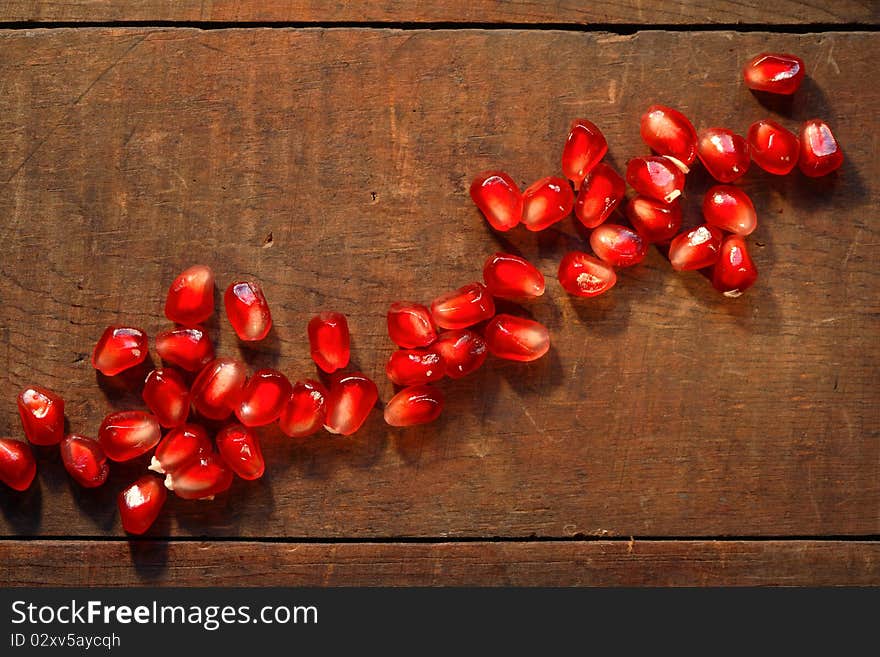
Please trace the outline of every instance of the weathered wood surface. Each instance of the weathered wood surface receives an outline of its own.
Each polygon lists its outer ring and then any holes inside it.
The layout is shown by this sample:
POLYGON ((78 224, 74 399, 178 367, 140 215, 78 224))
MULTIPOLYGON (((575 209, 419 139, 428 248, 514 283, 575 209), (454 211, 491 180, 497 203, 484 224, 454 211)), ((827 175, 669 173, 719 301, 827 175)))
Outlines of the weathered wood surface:
POLYGON ((159 585, 182 586, 435 586, 439 585, 542 586, 863 586, 880 584, 880 543, 853 541, 581 541, 552 543, 498 542, 420 544, 322 544, 223 542, 32 541, 28 542, 0 542, 0 581, 16 586, 159 585))
POLYGON ((135 2, 128 0, 10 0, 0 4, 0 21, 63 21, 86 22, 112 21, 327 22, 412 22, 559 24, 699 24, 703 23, 788 24, 834 23, 873 24, 880 22, 880 8, 874 0, 777 0, 769 3, 758 0, 606 0, 602 2, 585 2, 581 0, 558 0, 537 2, 524 0, 449 0, 442 2, 426 0, 404 0, 352 2, 329 2, 317 0, 150 0, 135 2))
MULTIPOLYGON (((13 400, 21 386, 37 381, 65 395, 71 429, 93 435, 106 412, 139 404, 138 397, 96 378, 87 358, 105 325, 129 321, 154 333, 166 326, 161 307, 169 280, 188 263, 207 262, 223 283, 243 274, 262 279, 277 322, 272 337, 255 351, 240 349, 224 320, 215 323, 220 353, 244 355, 253 365, 276 365, 293 377, 312 376, 304 328, 314 311, 331 308, 348 314, 354 336, 354 361, 379 381, 383 400, 392 392, 382 373, 391 346, 384 333, 384 310, 396 298, 424 299, 478 277, 485 256, 499 248, 522 251, 549 275, 548 295, 528 309, 551 329, 554 349, 531 366, 493 361, 470 379, 442 384, 449 404, 438 424, 406 431, 388 430, 377 411, 357 436, 294 443, 269 430, 264 437, 269 474, 257 483, 238 482, 212 505, 171 499, 154 536, 288 537, 701 536, 871 535, 880 532, 880 360, 876 209, 880 168, 876 146, 878 37, 870 33, 807 35, 645 32, 630 36, 543 31, 62 29, 0 32, 0 299, 0 434, 19 433, 13 400), (751 240, 761 276, 757 287, 738 300, 723 299, 700 274, 675 275, 656 250, 605 298, 577 302, 563 295, 552 274, 563 251, 583 245, 571 221, 539 237, 519 231, 501 238, 491 234, 466 195, 471 175, 489 166, 503 166, 524 183, 555 171, 569 119, 589 115, 606 131, 616 166, 645 151, 638 138, 638 115, 652 101, 685 109, 699 127, 720 124, 741 130, 769 113, 739 82, 740 64, 765 48, 797 52, 808 62, 810 77, 782 121, 788 125, 817 114, 830 120, 848 157, 840 174, 826 182, 749 172, 744 184, 758 206, 762 224, 751 240)), ((142 461, 115 467, 109 485, 91 492, 74 488, 51 449, 42 453, 39 480, 28 494, 0 493, 0 532, 6 535, 67 536, 120 535, 114 494, 144 468, 142 461)), ((689 221, 695 222, 706 177, 697 169, 688 184, 689 221)))

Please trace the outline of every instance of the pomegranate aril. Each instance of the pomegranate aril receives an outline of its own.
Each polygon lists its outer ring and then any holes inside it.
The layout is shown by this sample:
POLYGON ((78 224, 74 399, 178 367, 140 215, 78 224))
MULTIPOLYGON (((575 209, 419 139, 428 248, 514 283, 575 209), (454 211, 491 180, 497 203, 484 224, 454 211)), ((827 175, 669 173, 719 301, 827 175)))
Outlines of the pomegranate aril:
POLYGON ((727 185, 717 185, 707 191, 703 201, 702 210, 706 223, 721 229, 725 231, 741 235, 747 235, 754 231, 757 226, 757 217, 754 205, 746 193, 738 187, 727 185))
POLYGON ((485 361, 488 354, 488 348, 484 339, 475 332, 467 330, 456 330, 441 333, 437 340, 431 347, 441 355, 447 376, 454 379, 459 379, 471 373, 480 367, 485 361))
POLYGON ((443 378, 445 369, 442 358, 434 349, 419 349, 417 350, 401 350, 393 352, 386 366, 386 373, 389 379, 396 385, 405 386, 423 384, 443 378))
POLYGON ((628 267, 639 263, 647 256, 648 242, 635 231, 617 224, 604 224, 594 229, 590 236, 590 244, 595 255, 605 262, 616 267, 628 267))
POLYGON ((684 187, 684 174, 673 162, 670 158, 663 156, 648 156, 634 158, 627 163, 626 180, 638 194, 668 203, 672 202, 681 195, 684 187))
POLYGON ((240 393, 245 384, 247 376, 247 369, 245 364, 238 360, 227 358, 219 358, 206 365, 192 384, 190 394, 193 405, 197 412, 208 419, 221 420, 225 419, 231 415, 239 400, 240 393))
POLYGON ((437 419, 441 413, 444 403, 444 398, 439 389, 429 385, 415 385, 403 389, 392 397, 387 404, 384 411, 384 418, 387 424, 397 427, 404 427, 428 423, 437 419))
POLYGON ((545 288, 544 277, 538 269, 522 257, 503 253, 496 253, 487 259, 483 269, 483 278, 486 286, 491 294, 496 297, 512 299, 534 298, 543 295, 545 288))
POLYGON ((562 173, 578 187, 588 173, 597 165, 608 151, 606 139, 600 129, 587 119, 580 118, 572 121, 567 139, 562 154, 562 173))
POLYGON ((748 170, 751 160, 750 150, 748 143, 744 138, 725 128, 711 128, 701 132, 698 144, 698 155, 701 162, 712 177, 723 183, 730 183, 742 177, 748 170))
POLYGON ((667 242, 677 235, 681 228, 682 222, 682 210, 678 201, 667 203, 643 196, 636 196, 626 205, 626 215, 635 230, 649 243, 662 243, 667 242))
POLYGON ((682 170, 686 173, 696 157, 697 145, 697 134, 692 124, 686 116, 677 110, 661 105, 653 105, 641 116, 640 131, 643 141, 658 155, 667 156, 674 159, 681 164, 682 170))
POLYGON ((601 162, 593 169, 583 181, 577 196, 574 209, 575 215, 586 228, 594 228, 604 222, 622 200, 625 193, 625 181, 609 166, 601 162))
POLYGON ((568 182, 561 177, 551 176, 542 179, 534 183, 523 192, 523 223, 529 231, 541 231, 562 220, 571 213, 574 203, 574 194, 568 182))
POLYGON ((612 288, 618 279, 612 267, 596 257, 577 251, 568 252, 562 259, 558 271, 558 279, 563 288, 570 294, 583 297, 593 297, 601 294, 612 288))
POLYGON ((279 418, 279 426, 286 435, 296 438, 310 436, 323 427, 326 416, 326 399, 328 392, 322 384, 313 380, 306 380, 294 384, 291 394, 279 418))
POLYGON ((185 382, 179 374, 171 369, 157 369, 150 372, 146 378, 142 394, 144 401, 163 427, 168 428, 176 427, 185 423, 190 409, 190 394, 185 382))
POLYGON ((200 370, 215 357, 213 345, 207 333, 200 328, 193 327, 189 328, 178 328, 165 331, 158 334, 155 339, 157 352, 162 360, 190 372, 196 372, 200 370))
POLYGON ((798 160, 800 145, 798 138, 782 126, 771 120, 762 120, 754 123, 750 126, 748 133, 748 139, 752 160, 767 172, 777 175, 786 175, 796 166, 798 160))
POLYGON ((744 239, 738 235, 732 235, 725 238, 721 246, 720 256, 713 269, 713 285, 727 297, 738 297, 756 281, 758 272, 748 253, 744 239))
POLYGON ((157 477, 145 475, 119 493, 117 501, 123 529, 130 534, 144 534, 157 519, 168 494, 157 477))
POLYGON ((109 467, 105 453, 97 441, 89 438, 74 434, 69 434, 63 439, 60 445, 60 451, 64 467, 73 479, 83 487, 92 488, 102 485, 107 479, 109 472, 109 467))
POLYGON ((205 430, 201 425, 193 424, 186 424, 171 431, 160 441, 152 458, 149 469, 162 474, 166 474, 182 468, 200 456, 212 452, 212 445, 205 430))
POLYGON ((420 304, 402 301, 392 303, 387 314, 387 324, 389 336, 394 343, 403 348, 415 348, 428 346, 437 339, 437 331, 428 308, 420 304))
POLYGON ((250 429, 237 423, 224 427, 217 435, 216 440, 218 453, 233 472, 244 480, 254 480, 263 476, 265 469, 265 464, 257 435, 250 429))
POLYGON ((753 90, 785 95, 793 94, 800 86, 805 74, 804 62, 798 57, 790 54, 766 53, 761 53, 748 62, 743 69, 743 76, 746 86, 753 90))
POLYGON ((500 231, 507 231, 519 224, 522 217, 523 201, 522 194, 517 185, 509 175, 501 171, 486 171, 479 174, 473 181, 470 187, 470 194, 475 204, 493 228, 500 231))
POLYGON ((206 321, 214 312, 214 274, 210 267, 203 265, 194 265, 183 271, 172 283, 169 289, 165 306, 165 315, 170 321, 187 326, 191 326, 206 321))
POLYGON ((456 290, 437 297, 431 304, 431 312, 436 325, 446 329, 457 329, 464 328, 491 318, 495 313, 495 306, 491 295, 483 284, 476 282, 466 285, 456 290))
POLYGON ((364 423, 378 398, 378 391, 375 383, 363 374, 358 372, 350 374, 338 374, 333 377, 326 399, 326 407, 325 430, 335 434, 350 435, 356 432, 364 423))
POLYGON ((240 422, 247 427, 264 426, 274 421, 279 417, 289 398, 293 387, 285 375, 275 369, 260 369, 251 376, 240 393, 235 412, 240 422))
POLYGON ((144 361, 148 355, 148 337, 140 328, 117 326, 108 326, 95 346, 91 360, 93 367, 106 376, 113 376, 144 361))
POLYGON ((32 386, 24 389, 18 396, 17 401, 18 411, 25 436, 32 443, 36 445, 53 445, 59 443, 64 435, 64 400, 52 391, 38 386, 32 386))
POLYGON ((703 224, 689 231, 682 233, 671 241, 669 252, 669 258, 673 268, 677 271, 693 270, 711 266, 718 260, 723 235, 721 230, 713 226, 703 224))
POLYGON ((485 339, 489 350, 494 356, 509 360, 524 362, 534 361, 546 354, 550 347, 550 341, 549 332, 545 326, 538 322, 525 318, 518 317, 507 314, 498 314, 485 328, 485 339))
POLYGON ((820 119, 813 119, 805 122, 802 127, 800 141, 800 154, 798 160, 798 165, 803 174, 810 177, 818 177, 826 175, 836 170, 842 165, 844 157, 838 143, 829 126, 820 119))
POLYGON ((25 442, 2 436, 0 440, 0 481, 17 491, 23 491, 30 487, 36 473, 36 463, 30 446, 25 442))
POLYGON ((101 447, 108 458, 114 461, 126 461, 144 454, 156 446, 161 437, 161 431, 159 423, 156 417, 143 411, 123 411, 111 413, 105 417, 100 427, 98 439, 101 447))
POLYGON ((219 455, 214 452, 207 452, 201 454, 184 466, 165 475, 165 488, 174 491, 177 496, 186 499, 213 499, 214 496, 227 490, 232 483, 233 473, 219 455))
POLYGON ((350 359, 350 335, 346 317, 342 313, 330 312, 322 312, 311 319, 308 325, 308 336, 310 344, 311 356, 320 369, 327 373, 332 373, 347 366, 350 359))
POLYGON ((239 338, 243 341, 258 341, 264 339, 271 329, 272 321, 269 306, 261 287, 255 280, 233 282, 226 290, 224 296, 224 303, 228 319, 239 338))

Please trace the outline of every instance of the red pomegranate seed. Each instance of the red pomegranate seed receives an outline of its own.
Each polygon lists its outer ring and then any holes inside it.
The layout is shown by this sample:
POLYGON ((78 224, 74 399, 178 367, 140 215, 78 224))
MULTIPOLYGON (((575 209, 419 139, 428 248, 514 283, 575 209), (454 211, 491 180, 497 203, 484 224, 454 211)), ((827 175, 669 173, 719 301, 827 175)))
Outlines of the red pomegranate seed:
POLYGON ((111 413, 105 417, 100 427, 98 439, 101 447, 108 458, 114 461, 126 461, 137 457, 147 452, 157 445, 161 437, 161 431, 159 423, 156 417, 143 411, 134 410, 111 413))
POLYGON ((704 166, 711 176, 720 182, 729 183, 738 179, 746 173, 750 165, 751 157, 748 143, 744 138, 725 128, 711 128, 701 132, 698 145, 698 155, 704 166))
POLYGON ((335 434, 350 435, 354 433, 362 426, 378 399, 378 391, 375 383, 363 374, 358 372, 350 374, 338 374, 333 377, 326 399, 326 409, 325 430, 335 434))
POLYGON ((237 404, 247 378, 247 369, 245 364, 238 360, 227 358, 218 358, 207 365, 196 378, 191 387, 191 398, 193 405, 199 414, 209 419, 220 420, 227 419, 237 404))
POLYGON ((498 231, 507 231, 519 224, 522 217, 523 201, 522 194, 517 185, 509 175, 501 171, 487 171, 479 174, 473 181, 470 188, 470 194, 474 202, 491 226, 498 231))
POLYGON ((638 194, 668 203, 672 202, 681 195, 684 187, 684 175, 669 157, 662 156, 635 157, 627 163, 626 180, 638 194))
POLYGON ((239 338, 243 341, 258 341, 264 339, 271 329, 272 321, 270 309, 261 287, 256 281, 238 281, 230 284, 224 295, 224 302, 228 319, 239 338))
POLYGON ((727 297, 738 297, 756 281, 758 272, 748 253, 744 239, 738 235, 732 235, 725 238, 722 244, 720 257, 714 266, 713 275, 713 285, 727 297))
POLYGON ((158 334, 155 339, 157 352, 162 360, 190 372, 195 372, 200 370, 215 357, 213 345, 207 333, 199 328, 194 327, 190 328, 180 328, 168 330, 158 334))
POLYGON ((308 336, 310 344, 311 356, 320 369, 327 373, 331 373, 348 365, 350 358, 350 335, 346 317, 342 313, 330 312, 322 312, 311 319, 308 325, 308 336))
POLYGON ((623 198, 625 193, 625 182, 611 167, 603 163, 599 163, 588 175, 583 181, 577 196, 574 209, 576 218, 587 228, 593 228, 604 222, 617 206, 623 198))
POLYGON ((813 119, 805 122, 802 127, 800 141, 800 155, 798 161, 798 165, 803 174, 809 177, 818 177, 826 175, 836 170, 842 165, 844 157, 836 139, 827 123, 819 119, 813 119))
POLYGON ((279 426, 284 433, 291 437, 297 438, 311 436, 324 426, 326 415, 326 400, 328 393, 325 387, 319 382, 312 380, 307 380, 296 383, 279 419, 279 426))
POLYGON ((204 428, 197 424, 186 424, 171 431, 160 441, 152 458, 149 469, 161 474, 167 474, 183 467, 202 455, 212 451, 212 445, 204 428))
POLYGON ((70 434, 63 439, 60 445, 61 458, 65 468, 74 480, 82 486, 88 488, 97 487, 105 483, 109 473, 109 467, 105 453, 97 441, 75 434, 70 434))
POLYGON ((402 301, 392 303, 387 314, 387 324, 389 336, 394 343, 403 348, 415 348, 428 346, 437 339, 437 332, 428 308, 420 304, 402 301))
POLYGON ((759 91, 785 95, 791 95, 801 86, 805 73, 804 62, 797 56, 787 54, 761 53, 748 62, 743 69, 743 75, 746 86, 751 89, 759 91))
POLYGON ((688 167, 694 162, 697 152, 697 134, 692 124, 684 114, 672 108, 661 105, 653 105, 641 116, 640 130, 642 139, 656 154, 672 158, 684 173, 688 173, 688 167))
POLYGON ((673 268, 677 271, 693 270, 711 266, 718 260, 722 238, 722 231, 713 226, 703 224, 689 231, 682 233, 671 241, 669 253, 669 258, 673 268))
POLYGON ((19 415, 26 438, 35 445, 53 445, 59 443, 64 435, 64 400, 52 391, 38 386, 32 386, 24 389, 18 396, 17 401, 19 415))
POLYGON ((432 348, 440 354, 444 364, 446 375, 453 379, 459 379, 478 369, 485 361, 488 354, 488 349, 485 341, 480 335, 468 330, 456 330, 441 333, 432 348))
POLYGON ((145 360, 148 354, 148 339, 146 334, 140 329, 132 327, 114 326, 109 326, 104 332, 95 347, 91 360, 93 367, 106 376, 112 376, 141 363, 145 360))
POLYGON ((200 455, 195 459, 180 468, 166 474, 165 483, 166 488, 175 492, 177 496, 183 499, 198 499, 207 500, 227 490, 232 483, 233 473, 218 454, 214 452, 208 452, 200 455))
POLYGON ((146 378, 142 394, 144 401, 163 427, 168 428, 176 427, 185 423, 190 409, 190 396, 189 391, 182 377, 172 369, 157 369, 150 372, 146 378))
POLYGON ((147 531, 157 518, 166 499, 167 494, 159 479, 150 475, 145 475, 119 493, 117 501, 123 528, 127 533, 140 535, 147 531))
POLYGON ((626 205, 626 216, 637 232, 649 243, 664 243, 669 241, 680 231, 682 223, 682 210, 677 200, 669 204, 643 196, 636 196, 626 205))
POLYGON ((416 350, 401 350, 393 352, 386 366, 386 373, 389 379, 396 385, 405 386, 422 384, 441 379, 445 373, 445 369, 442 358, 434 349, 418 349, 416 350))
POLYGON ((278 418, 287 403, 292 391, 292 387, 286 376, 277 370, 267 368, 256 371, 247 382, 240 393, 238 402, 235 409, 236 416, 242 424, 248 427, 263 426, 269 424, 278 418))
POLYGON ((165 306, 165 315, 170 321, 187 326, 191 326, 206 321, 214 312, 214 274, 210 267, 203 265, 194 265, 185 270, 174 280, 169 289, 165 306))
POLYGON ((265 464, 257 435, 250 429, 237 423, 224 427, 217 435, 216 440, 218 453, 233 472, 244 480, 254 480, 263 476, 265 469, 265 464))
POLYGON ((534 298, 543 295, 545 290, 545 279, 539 270, 525 259, 515 255, 500 253, 496 253, 487 259, 483 269, 483 278, 486 286, 491 294, 495 297, 513 299, 534 298))
POLYGON ((647 256, 648 243, 635 231, 617 224, 603 224, 592 231, 590 238, 590 244, 595 255, 608 264, 617 267, 627 267, 640 263, 647 256))
POLYGON ((437 419, 441 413, 444 403, 444 399, 440 390, 430 385, 415 385, 405 388, 393 396, 386 405, 384 412, 384 418, 387 424, 397 427, 404 427, 428 423, 437 419))
POLYGON ((741 235, 747 235, 754 231, 757 226, 757 217, 754 205, 746 193, 738 187, 727 185, 717 185, 712 187, 707 191, 703 201, 702 210, 706 223, 721 229, 725 231, 741 235))
POLYGON ((546 354, 550 347, 550 341, 549 332, 545 326, 538 322, 528 319, 505 314, 499 314, 489 322, 485 330, 485 339, 489 350, 494 356, 509 360, 524 362, 534 361, 546 354))
POLYGON ((583 297, 593 297, 601 294, 612 288, 616 282, 617 278, 613 268, 601 260, 585 253, 577 251, 573 251, 566 254, 561 260, 558 272, 558 279, 563 288, 570 294, 583 297))
POLYGON ((0 481, 17 491, 23 491, 30 487, 36 473, 36 463, 30 446, 25 442, 2 436, 0 440, 0 481))
POLYGON ((431 304, 431 312, 436 325, 446 329, 457 329, 464 328, 488 319, 495 315, 495 306, 491 295, 483 284, 476 282, 466 285, 456 290, 437 297, 431 304))
POLYGON ((771 174, 780 175, 788 174, 797 164, 800 146, 798 138, 782 126, 772 120, 762 120, 754 123, 749 127, 748 138, 752 160, 760 167, 771 174))
POLYGON ((534 183, 523 192, 523 223, 529 231, 541 231, 562 220, 571 213, 574 203, 574 193, 566 180, 560 177, 553 176, 542 179, 534 183))
POLYGON ((562 155, 562 170, 565 176, 573 182, 575 186, 579 186, 588 173, 600 162, 607 152, 607 143, 603 134, 597 126, 586 119, 580 118, 572 121, 570 129, 562 155))

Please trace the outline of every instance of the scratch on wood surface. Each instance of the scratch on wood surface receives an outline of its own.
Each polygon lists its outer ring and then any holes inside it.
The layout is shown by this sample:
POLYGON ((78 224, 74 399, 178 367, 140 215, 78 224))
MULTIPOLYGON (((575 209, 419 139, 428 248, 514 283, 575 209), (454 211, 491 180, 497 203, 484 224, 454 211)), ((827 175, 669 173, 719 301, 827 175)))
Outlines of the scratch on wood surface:
POLYGON ((133 43, 107 67, 93 79, 90 83, 76 98, 71 104, 64 117, 49 130, 49 131, 23 159, 20 164, 16 166, 5 182, 10 183, 24 167, 41 149, 60 126, 67 122, 74 107, 78 105, 95 86, 99 82, 112 70, 131 52, 149 36, 149 32, 139 38, 135 39, 133 43))

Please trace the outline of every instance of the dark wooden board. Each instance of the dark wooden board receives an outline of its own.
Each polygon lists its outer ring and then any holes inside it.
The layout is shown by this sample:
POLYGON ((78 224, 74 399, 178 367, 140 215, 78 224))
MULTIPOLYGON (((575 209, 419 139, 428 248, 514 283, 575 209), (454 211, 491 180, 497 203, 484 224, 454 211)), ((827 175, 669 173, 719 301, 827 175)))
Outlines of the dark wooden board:
POLYGON ((424 0, 397 0, 378 2, 328 2, 309 0, 252 0, 248 2, 233 0, 150 0, 139 2, 116 0, 66 0, 49 2, 38 0, 9 0, 0 6, 0 21, 63 21, 80 22, 115 21, 324 22, 413 22, 556 24, 680 24, 723 23, 770 24, 853 23, 876 24, 880 19, 880 7, 872 0, 780 0, 770 3, 759 0, 605 0, 601 2, 584 2, 580 0, 555 0, 551 2, 537 2, 522 0, 451 0, 443 2, 424 0))
MULTIPOLYGON (((879 92, 872 84, 880 43, 875 33, 769 34, 643 32, 632 36, 548 31, 60 29, 0 32, 0 299, 0 434, 19 433, 13 400, 20 387, 35 381, 65 394, 72 429, 94 435, 105 412, 138 404, 138 397, 97 379, 87 357, 106 324, 130 321, 154 333, 166 326, 161 305, 173 274, 192 262, 208 262, 223 283, 246 274, 263 280, 277 325, 267 344, 242 354, 254 365, 276 365, 294 377, 311 376, 304 326, 315 311, 332 308, 350 315, 356 364, 379 380, 383 400, 392 390, 381 374, 391 348, 384 331, 384 310, 397 298, 425 299, 478 277, 485 256, 499 248, 518 250, 539 264, 550 279, 547 297, 528 309, 551 328, 554 349, 531 366, 493 361, 469 380, 444 383, 448 410, 436 425, 405 431, 388 430, 378 410, 360 433, 347 439, 321 437, 299 445, 265 431, 268 477, 256 483, 240 483, 213 504, 172 500, 154 536, 365 538, 371 537, 762 536, 872 535, 880 532, 880 447, 877 243, 878 157, 874 140, 879 92), (746 57, 765 49, 793 51, 805 57, 811 76, 781 120, 789 126, 817 114, 831 121, 848 157, 840 174, 825 182, 751 172, 743 184, 758 206, 762 224, 751 240, 762 279, 739 300, 724 299, 698 274, 675 275, 656 250, 605 298, 577 302, 563 295, 552 274, 563 251, 583 245, 571 222, 538 237, 519 231, 499 239, 488 230, 465 193, 472 174, 489 166, 504 166, 523 184, 555 171, 569 119, 592 117, 607 133, 615 166, 642 152, 637 117, 652 102, 674 103, 703 127, 720 124, 744 131, 751 121, 774 113, 740 85, 739 70, 746 57)), ((41 455, 40 481, 25 495, 0 492, 0 533, 36 536, 121 536, 113 499, 141 470, 143 462, 116 467, 107 486, 93 492, 73 488, 50 449, 41 455)), ((688 183, 689 222, 695 222, 706 177, 697 169, 688 183)), ((240 353, 224 319, 216 323, 220 353, 240 353)))
POLYGON ((141 585, 198 586, 427 586, 450 585, 508 586, 799 586, 867 586, 880 584, 880 542, 853 541, 578 541, 553 543, 495 542, 416 544, 393 543, 381 544, 212 542, 32 541, 0 544, 0 581, 16 586, 132 586, 141 585))

